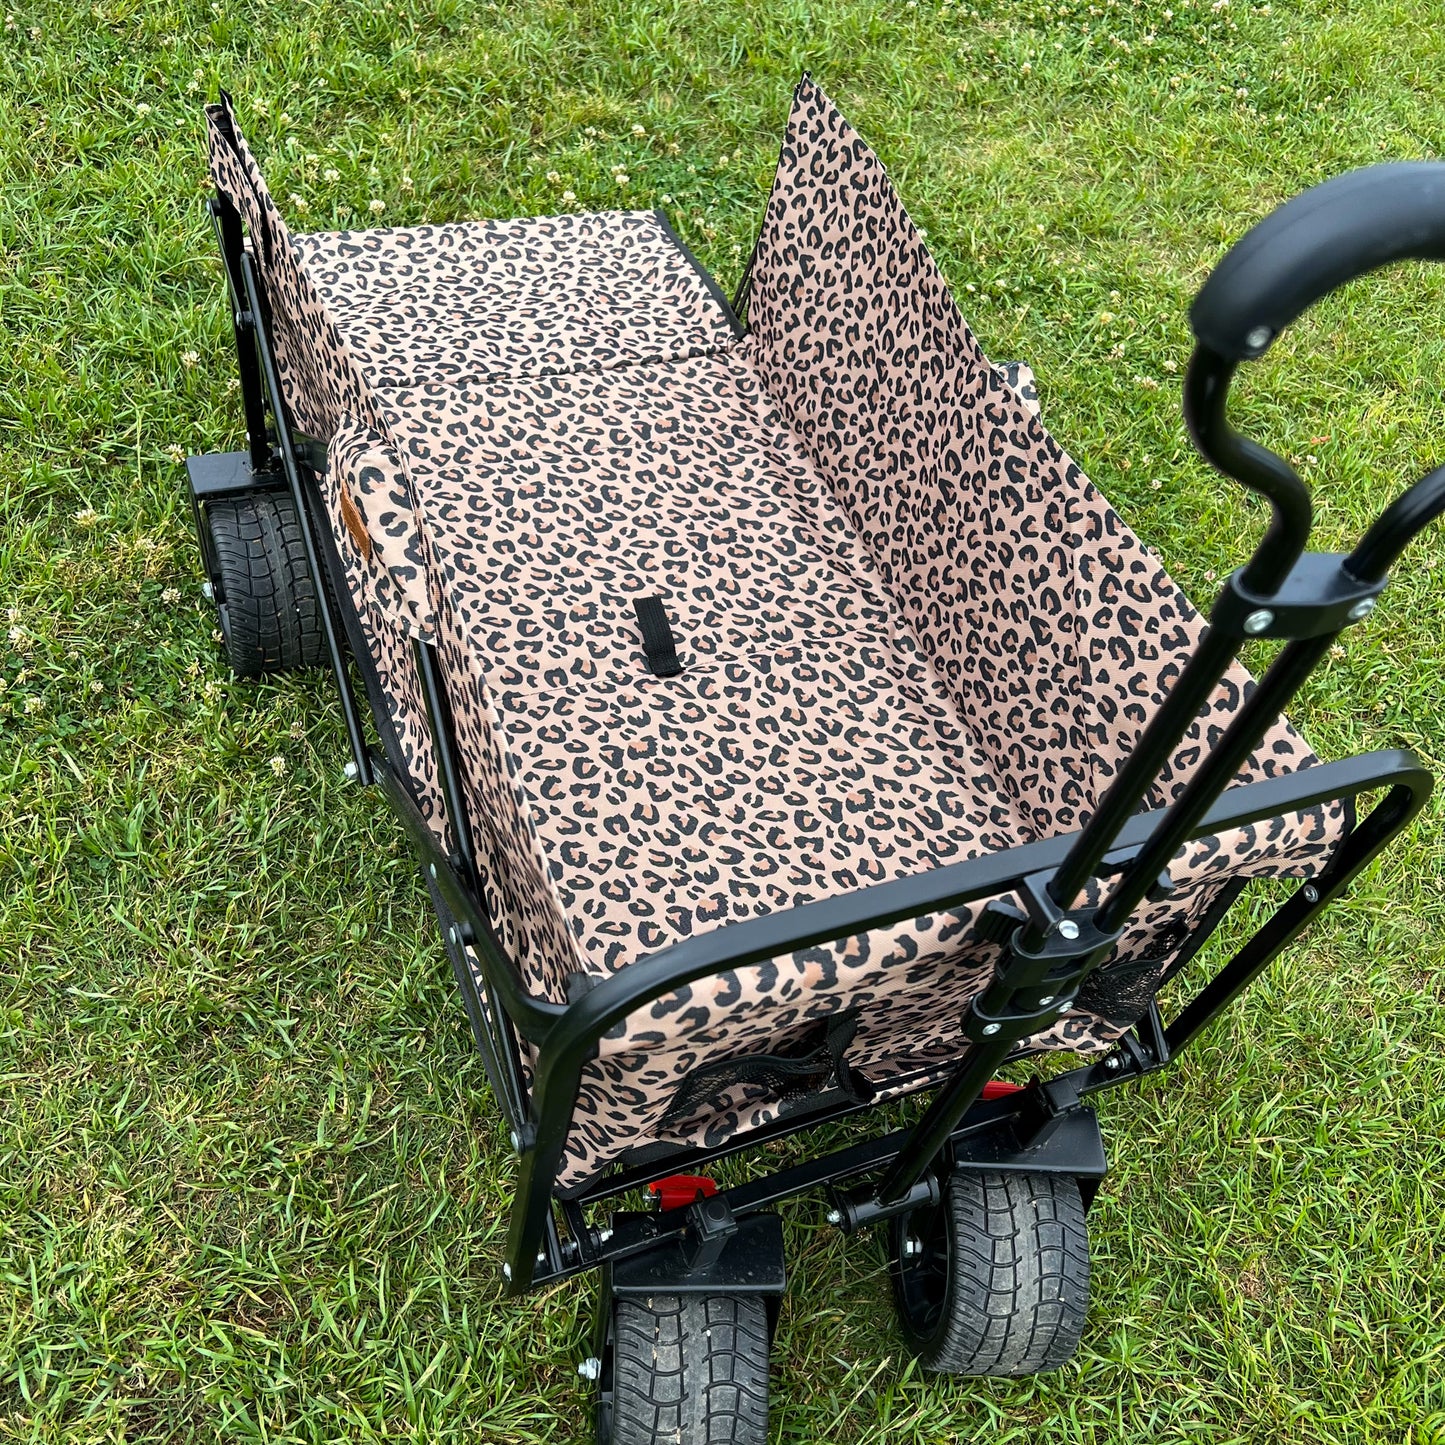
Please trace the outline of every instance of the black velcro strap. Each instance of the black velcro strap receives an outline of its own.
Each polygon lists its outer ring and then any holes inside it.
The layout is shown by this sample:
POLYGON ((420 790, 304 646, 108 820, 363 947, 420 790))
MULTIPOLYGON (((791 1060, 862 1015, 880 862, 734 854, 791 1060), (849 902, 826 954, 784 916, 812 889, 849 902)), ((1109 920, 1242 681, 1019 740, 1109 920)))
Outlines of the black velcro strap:
POLYGON ((658 1124, 663 1130, 692 1117, 707 1105, 742 1084, 762 1088, 782 1105, 781 1113, 790 1112, 825 1090, 836 1089, 854 1104, 871 1102, 877 1088, 844 1058, 858 1028, 858 1010, 853 1007, 831 1016, 824 1027, 812 1033, 812 1040, 824 1035, 811 1049, 801 1048, 780 1055, 754 1054, 701 1064, 685 1075, 658 1124))
POLYGON ((633 604, 642 637, 643 648, 650 671, 657 677, 669 677, 681 674, 682 668, 676 650, 676 641, 667 618, 661 597, 634 598, 633 604))

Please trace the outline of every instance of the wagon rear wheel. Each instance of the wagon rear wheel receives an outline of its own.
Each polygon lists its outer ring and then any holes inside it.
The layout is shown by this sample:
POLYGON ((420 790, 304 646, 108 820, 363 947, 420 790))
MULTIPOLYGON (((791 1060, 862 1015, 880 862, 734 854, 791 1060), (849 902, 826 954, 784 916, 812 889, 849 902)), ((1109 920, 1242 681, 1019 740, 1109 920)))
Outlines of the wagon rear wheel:
POLYGON ((597 1439, 600 1445, 652 1445, 661 1440, 678 1445, 765 1445, 767 1434, 768 1355, 770 1334, 766 1301, 758 1296, 700 1295, 615 1299, 600 1367, 597 1439))
POLYGON ((218 570, 217 606, 228 659, 235 675, 244 679, 326 664, 327 654, 318 591, 306 559, 299 518, 291 495, 283 492, 261 492, 209 500, 204 508, 218 570))
POLYGON ((968 1376, 1020 1376, 1056 1369, 1068 1361, 1079 1343, 1087 1311, 1089 1279, 1087 1228, 1078 1182, 1070 1175, 961 1171, 951 1175, 939 1204, 918 1208, 890 1222, 890 1270, 899 1322, 905 1338, 927 1369, 968 1376))

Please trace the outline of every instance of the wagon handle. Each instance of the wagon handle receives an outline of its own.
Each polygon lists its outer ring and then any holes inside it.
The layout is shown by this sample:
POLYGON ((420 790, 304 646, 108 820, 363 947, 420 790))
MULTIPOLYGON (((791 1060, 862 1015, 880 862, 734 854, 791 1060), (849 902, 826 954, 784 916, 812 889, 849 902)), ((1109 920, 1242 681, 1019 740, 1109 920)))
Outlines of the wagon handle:
POLYGON ((1228 251, 1199 292, 1189 311, 1195 339, 1221 356, 1237 361, 1260 358, 1278 334, 1314 303, 1347 282, 1392 262, 1408 259, 1445 260, 1445 161, 1419 161, 1377 165, 1350 171, 1301 193, 1260 221, 1228 251))
MULTIPOLYGON (((1124 922, 1184 838, 1189 822, 1223 788, 1297 690, 1340 627, 1365 615, 1390 566, 1416 534, 1445 511, 1445 466, 1427 474, 1385 510, 1348 557, 1330 562, 1345 606, 1366 601, 1325 629, 1259 626, 1283 619, 1283 590, 1301 562, 1314 519, 1309 490, 1286 460, 1232 429, 1225 414, 1229 386, 1241 361, 1262 355, 1282 327, 1330 290, 1392 261, 1418 256, 1445 260, 1445 161, 1380 165, 1344 174, 1294 198, 1254 227, 1227 254, 1198 294, 1189 314, 1197 343, 1185 377, 1184 417, 1198 450, 1217 469, 1270 501, 1272 522, 1250 559, 1226 584, 1204 638, 1115 778, 1049 887, 1055 902, 1067 908, 1094 875, 1126 819, 1136 811, 1248 634, 1294 638, 1171 809, 1168 818, 1118 883, 1098 914, 1102 926, 1124 922)), ((1296 593, 1314 592, 1322 573, 1296 593)))

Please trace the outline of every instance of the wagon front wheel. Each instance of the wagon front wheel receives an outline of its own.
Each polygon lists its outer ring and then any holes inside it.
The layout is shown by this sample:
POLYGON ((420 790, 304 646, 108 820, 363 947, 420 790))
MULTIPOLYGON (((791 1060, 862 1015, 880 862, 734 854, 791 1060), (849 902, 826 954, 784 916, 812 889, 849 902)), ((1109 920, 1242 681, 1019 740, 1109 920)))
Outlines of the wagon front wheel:
POLYGON ((761 1297, 718 1295, 658 1296, 614 1299, 600 1369, 597 1439, 600 1445, 653 1445, 661 1440, 681 1445, 766 1445, 769 1327, 766 1302, 761 1297))
POLYGON ((1089 1283, 1088 1241, 1083 1203, 1076 1179, 1067 1175, 957 1170, 951 1175, 938 1204, 921 1207, 889 1221, 890 1274, 901 1331, 926 1368, 966 1376, 1021 1376, 1060 1368, 1073 1354, 1081 1337, 1087 1310, 1089 1283))
POLYGON ((217 569, 216 601, 228 659, 235 676, 246 678, 324 665, 327 658, 320 597, 306 558, 300 523, 292 496, 278 491, 211 499, 204 511, 217 569))

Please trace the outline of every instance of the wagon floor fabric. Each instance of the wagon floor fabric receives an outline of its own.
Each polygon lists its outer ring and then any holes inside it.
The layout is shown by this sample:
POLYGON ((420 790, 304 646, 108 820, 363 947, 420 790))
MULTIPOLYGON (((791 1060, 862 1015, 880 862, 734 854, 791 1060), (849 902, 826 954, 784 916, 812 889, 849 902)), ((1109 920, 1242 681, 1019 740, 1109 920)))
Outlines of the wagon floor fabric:
POLYGON ((405 386, 428 380, 475 381, 497 376, 528 376, 658 359, 707 350, 735 339, 731 320, 708 281, 685 254, 665 220, 656 212, 604 213, 294 236, 291 240, 351 351, 375 386, 405 386))
POLYGON ((470 389, 429 386, 383 394, 431 523, 434 548, 453 613, 473 650, 484 656, 507 744, 555 885, 589 973, 601 974, 694 932, 1005 847, 1031 837, 914 641, 897 627, 876 569, 834 496, 762 390, 742 347, 739 353, 470 389), (660 596, 675 633, 684 671, 666 680, 648 674, 633 600, 660 596))

